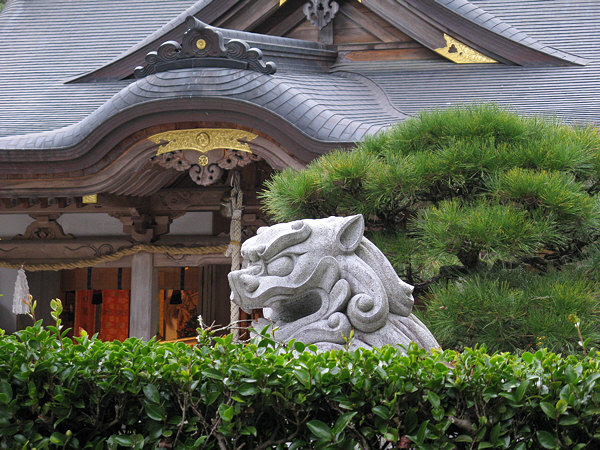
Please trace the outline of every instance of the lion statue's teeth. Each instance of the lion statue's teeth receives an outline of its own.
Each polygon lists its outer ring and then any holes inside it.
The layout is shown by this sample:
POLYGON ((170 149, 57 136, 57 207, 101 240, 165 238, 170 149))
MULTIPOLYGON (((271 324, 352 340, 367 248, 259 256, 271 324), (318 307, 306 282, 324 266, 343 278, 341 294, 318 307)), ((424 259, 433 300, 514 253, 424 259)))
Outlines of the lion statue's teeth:
POLYGON ((364 237, 364 221, 361 215, 347 217, 331 217, 324 219, 307 219, 261 228, 260 233, 246 241, 241 248, 247 268, 229 273, 233 301, 246 311, 262 308, 271 308, 271 320, 260 319, 252 324, 258 330, 272 325, 274 338, 283 342, 293 339, 307 343, 313 343, 323 350, 342 348, 354 330, 354 336, 350 348, 370 348, 390 344, 408 345, 411 341, 426 349, 440 346, 427 328, 411 313, 413 305, 412 286, 400 280, 389 262, 378 248, 364 237))

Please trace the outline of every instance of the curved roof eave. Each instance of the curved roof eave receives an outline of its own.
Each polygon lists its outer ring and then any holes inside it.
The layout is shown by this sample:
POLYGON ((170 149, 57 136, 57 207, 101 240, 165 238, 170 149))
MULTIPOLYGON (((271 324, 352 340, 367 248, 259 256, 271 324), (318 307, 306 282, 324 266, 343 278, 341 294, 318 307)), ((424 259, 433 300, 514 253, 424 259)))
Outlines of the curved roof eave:
POLYGON ((423 45, 434 51, 447 45, 443 36, 445 34, 500 62, 525 66, 586 65, 589 61, 584 58, 546 46, 467 0, 362 0, 363 5, 383 17, 403 32, 423 45))
POLYGON ((479 7, 467 0, 434 0, 439 4, 458 15, 491 32, 497 34, 503 38, 558 59, 577 65, 586 65, 589 61, 586 59, 570 53, 562 51, 544 44, 490 13, 479 7))
POLYGON ((55 170, 47 164, 79 160, 89 152, 93 133, 109 133, 108 123, 122 115, 139 122, 145 111, 160 112, 159 104, 166 104, 162 109, 167 114, 171 104, 177 103, 177 109, 190 109, 190 122, 193 115, 210 120, 203 111, 203 103, 212 103, 211 111, 219 110, 217 104, 233 103, 248 110, 258 118, 263 115, 263 122, 277 121, 304 138, 314 156, 304 155, 299 159, 308 161, 318 154, 338 146, 349 145, 406 117, 381 98, 381 94, 374 91, 367 81, 330 75, 292 76, 273 76, 240 69, 203 68, 199 69, 185 69, 154 74, 132 83, 79 123, 58 130, 19 136, 0 138, 0 159, 5 162, 3 171, 17 171, 20 163, 44 162, 47 174, 55 170))

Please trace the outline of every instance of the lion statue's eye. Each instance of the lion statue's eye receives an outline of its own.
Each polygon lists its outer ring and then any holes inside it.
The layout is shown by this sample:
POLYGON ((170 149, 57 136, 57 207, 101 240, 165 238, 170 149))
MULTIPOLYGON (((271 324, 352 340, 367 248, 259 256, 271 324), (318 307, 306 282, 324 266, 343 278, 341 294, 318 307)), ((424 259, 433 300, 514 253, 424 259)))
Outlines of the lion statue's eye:
POLYGON ((266 267, 268 275, 275 276, 280 276, 280 277, 289 275, 292 272, 294 265, 293 259, 289 256, 282 256, 268 263, 266 267))

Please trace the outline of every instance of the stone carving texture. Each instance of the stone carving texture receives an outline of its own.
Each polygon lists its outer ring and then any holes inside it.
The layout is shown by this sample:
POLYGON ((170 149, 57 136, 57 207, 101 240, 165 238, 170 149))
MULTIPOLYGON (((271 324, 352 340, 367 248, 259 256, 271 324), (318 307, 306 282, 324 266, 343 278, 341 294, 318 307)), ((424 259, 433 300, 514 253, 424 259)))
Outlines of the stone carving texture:
POLYGON ((413 305, 412 286, 400 280, 389 262, 378 248, 363 236, 364 222, 361 215, 344 218, 309 219, 260 228, 256 236, 247 240, 242 247, 245 268, 228 274, 233 299, 246 313, 259 308, 269 308, 270 320, 261 319, 253 325, 258 329, 270 324, 276 340, 283 341, 295 340, 315 344, 322 350, 343 348, 352 329, 355 335, 349 348, 370 348, 385 345, 408 345, 411 341, 426 349, 440 346, 429 331, 411 312, 413 305))
POLYGON ((333 20, 339 9, 339 5, 337 2, 329 0, 312 0, 303 5, 303 11, 309 21, 320 30, 322 29, 333 20))
POLYGON ((169 70, 197 67, 217 67, 246 69, 268 74, 276 73, 276 66, 274 62, 264 62, 262 51, 256 48, 251 48, 244 40, 232 39, 225 44, 223 34, 219 30, 200 21, 193 16, 189 16, 185 21, 188 28, 183 37, 181 44, 175 41, 168 41, 161 44, 157 51, 149 52, 145 58, 146 65, 136 67, 133 74, 137 78, 142 78, 148 75, 169 70))

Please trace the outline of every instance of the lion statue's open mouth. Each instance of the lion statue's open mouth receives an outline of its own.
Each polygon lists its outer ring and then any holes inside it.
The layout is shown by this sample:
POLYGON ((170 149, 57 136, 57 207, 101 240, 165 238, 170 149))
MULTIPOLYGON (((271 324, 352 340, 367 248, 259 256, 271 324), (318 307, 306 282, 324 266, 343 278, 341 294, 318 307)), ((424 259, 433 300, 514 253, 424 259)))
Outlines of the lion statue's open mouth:
POLYGON ((407 344, 412 341, 425 348, 437 347, 438 343, 424 325, 411 313, 413 304, 412 287, 399 279, 388 260, 364 235, 364 222, 361 215, 343 218, 309 219, 260 228, 256 236, 246 241, 242 247, 245 268, 229 273, 233 301, 247 312, 260 308, 270 308, 270 322, 254 323, 255 329, 266 323, 272 324, 275 338, 282 341, 294 339, 307 343, 315 343, 320 349, 335 349, 344 344, 354 328, 353 347, 376 347, 388 344, 407 344))

